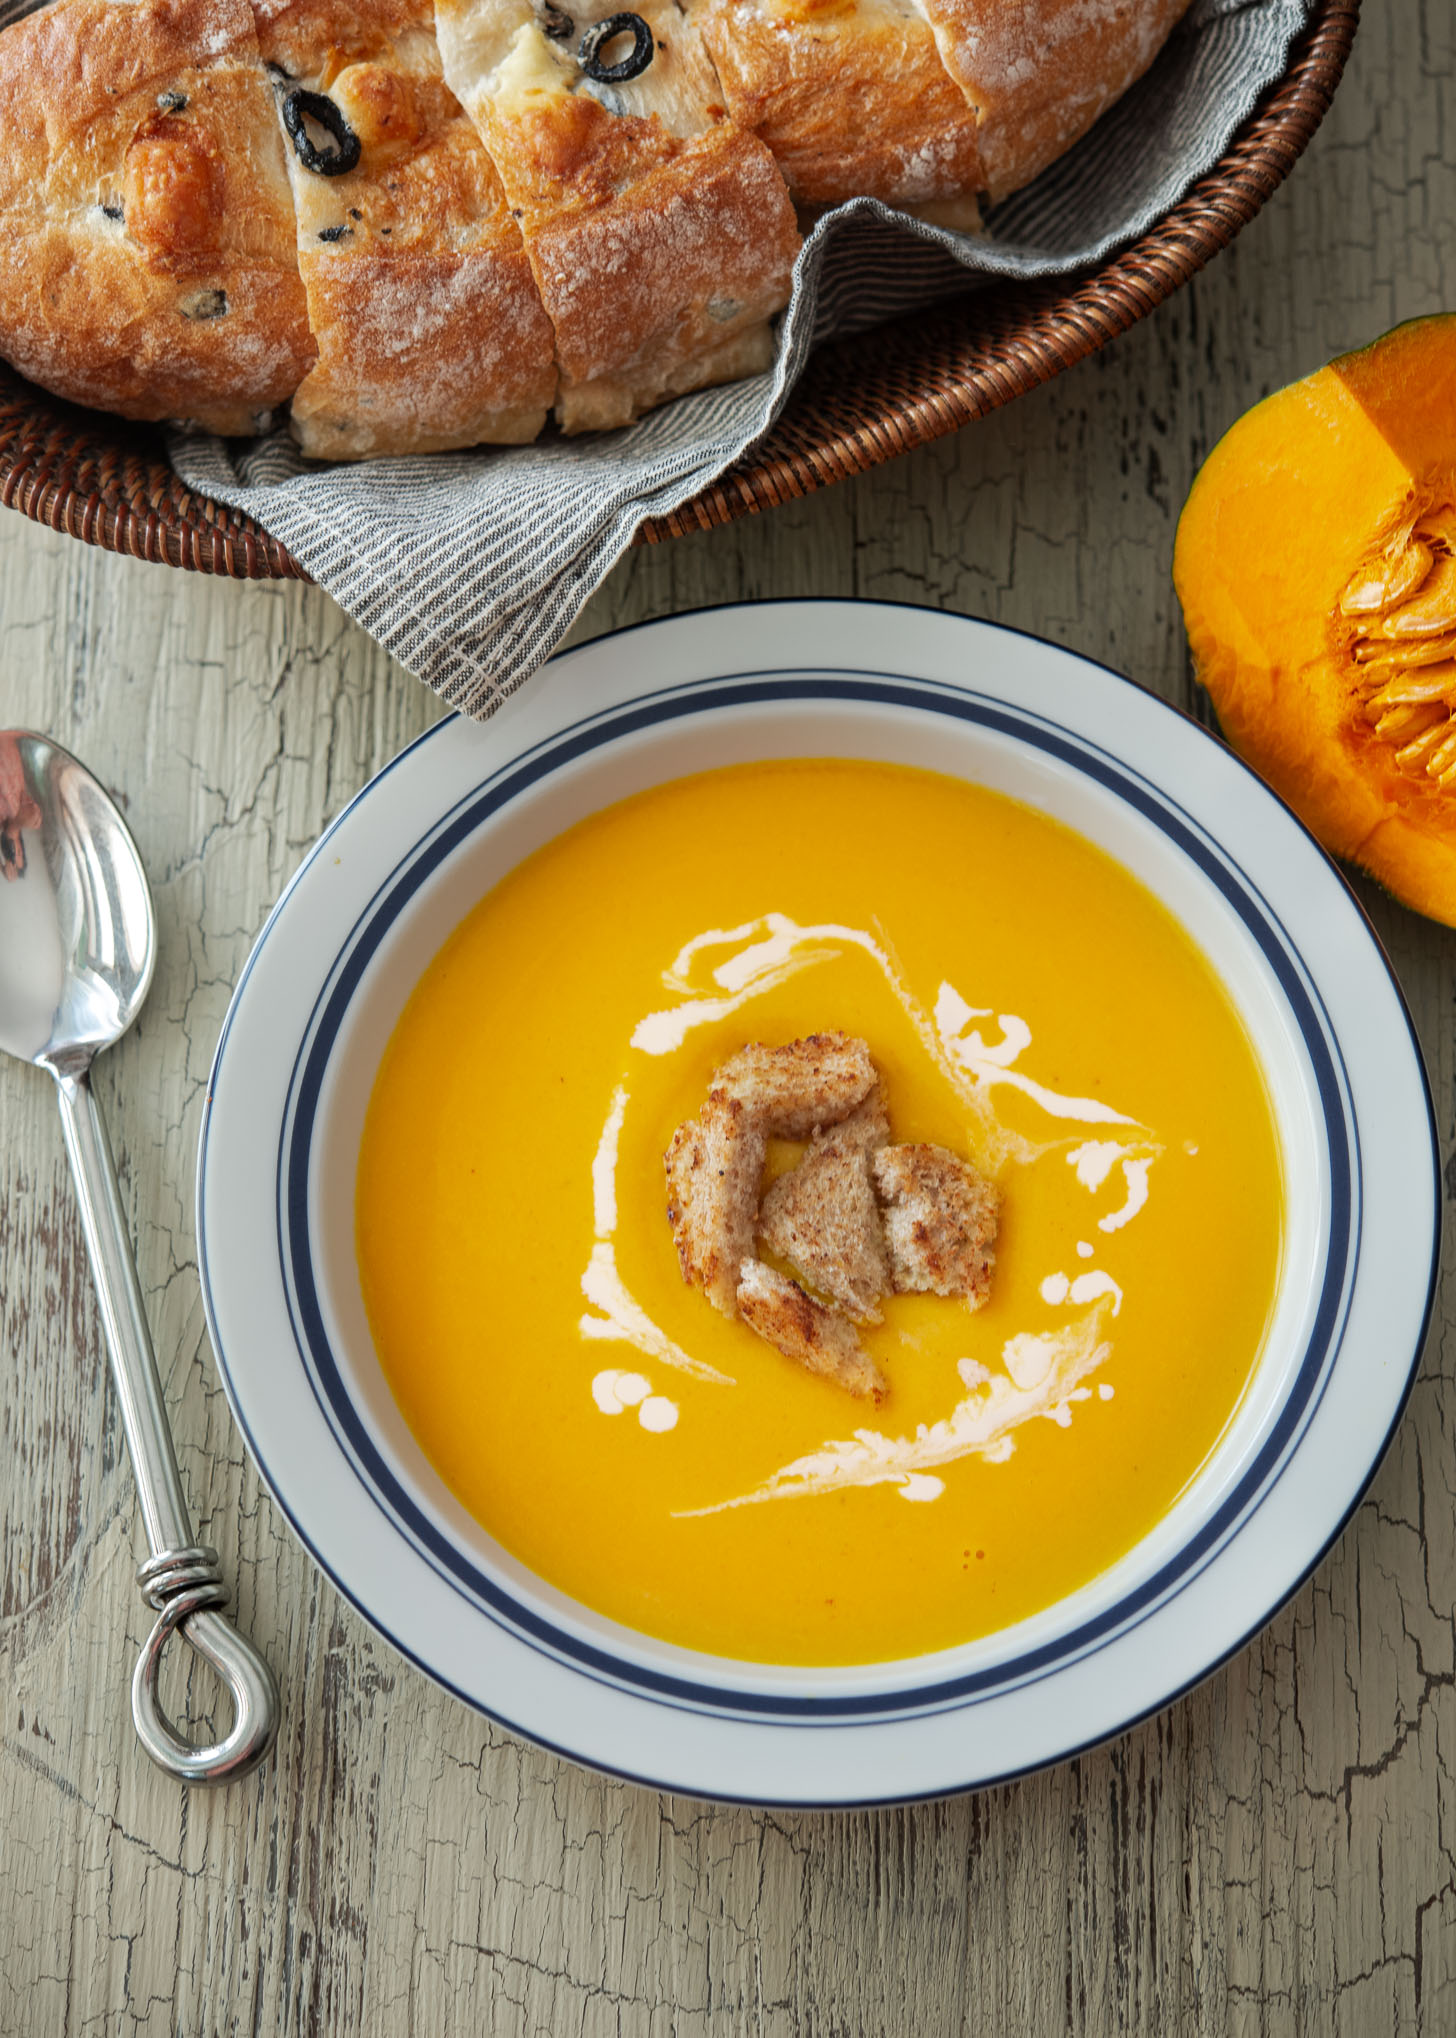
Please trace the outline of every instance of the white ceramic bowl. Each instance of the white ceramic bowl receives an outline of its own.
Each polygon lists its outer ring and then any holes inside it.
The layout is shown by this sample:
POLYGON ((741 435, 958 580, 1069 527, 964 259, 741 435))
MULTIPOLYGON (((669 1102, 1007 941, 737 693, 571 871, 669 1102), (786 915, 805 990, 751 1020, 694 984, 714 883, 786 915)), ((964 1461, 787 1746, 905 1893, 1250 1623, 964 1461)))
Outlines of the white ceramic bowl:
POLYGON ((301 1539, 344 1594, 398 1648, 466 1702, 582 1762, 676 1791, 758 1801, 843 1805, 940 1793, 1020 1773, 1105 1738, 1201 1679, 1269 1617, 1329 1547, 1368 1482, 1401 1411, 1423 1340, 1433 1294, 1440 1206, 1432 1110, 1409 1018, 1378 943, 1339 874, 1285 808, 1232 755, 1189 720, 1121 678, 1031 637, 921 610, 834 602, 717 609, 627 631, 561 657, 490 724, 442 723, 386 768, 323 835, 268 921, 238 985, 213 1070, 199 1165, 199 1240, 209 1323, 229 1398, 261 1471, 301 1539), (1284 1154, 1289 1226, 1274 1321, 1250 1392, 1211 1460, 1159 1527, 1108 1572, 1038 1617, 960 1649, 874 1666, 813 1671, 714 1659, 638 1635, 582 1607, 528 1572, 467 1516, 422 1455, 387 1390, 366 1325, 353 1249, 353 1182, 364 1111, 383 1046, 422 969, 479 896, 525 855, 587 813, 661 780, 733 761, 806 754, 880 758, 955 773, 1010 794, 1072 826, 1135 872, 1205 951, 1244 1017, 1270 1083, 1284 1154))

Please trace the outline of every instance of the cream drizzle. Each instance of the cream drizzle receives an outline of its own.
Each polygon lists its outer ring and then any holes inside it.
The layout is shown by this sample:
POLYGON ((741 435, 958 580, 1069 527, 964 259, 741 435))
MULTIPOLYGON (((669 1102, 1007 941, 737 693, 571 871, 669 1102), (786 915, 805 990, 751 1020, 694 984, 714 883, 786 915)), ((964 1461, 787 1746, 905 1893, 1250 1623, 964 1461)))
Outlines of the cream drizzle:
POLYGON ((1141 1211, 1148 1201, 1148 1177, 1153 1157, 1123 1158, 1121 1167, 1127 1187, 1126 1201, 1119 1209, 1104 1216, 1099 1221, 1099 1229, 1108 1233, 1121 1229, 1141 1211))
POLYGON ((1071 1279, 1060 1270, 1044 1278, 1039 1289, 1042 1300, 1054 1307, 1069 1302, 1083 1306, 1104 1297, 1112 1298, 1112 1315, 1119 1315, 1124 1297, 1120 1285, 1102 1270, 1088 1270, 1071 1279))
POLYGON ((636 1408, 639 1425, 650 1433, 665 1433, 675 1427, 680 1416, 677 1405, 665 1397, 653 1393, 646 1377, 638 1373, 613 1369, 598 1372, 591 1382, 592 1396, 599 1410, 608 1416, 616 1416, 631 1408, 636 1408))
POLYGON ((613 1094, 610 1108, 592 1163, 593 1198, 595 1230, 599 1240, 611 1238, 617 1222, 616 1175, 619 1139, 628 1101, 626 1085, 618 1085, 613 1094))
POLYGON ((935 1010, 935 1027, 949 1057, 976 1083, 988 1089, 1002 1083, 1026 1094, 1053 1118, 1088 1123, 1109 1123, 1133 1126, 1138 1122, 1097 1100, 1061 1095, 1011 1067, 1034 1036, 1025 1021, 1013 1014, 995 1015, 1003 1036, 1000 1042, 988 1046, 980 1032, 964 1032, 972 1019, 992 1016, 990 1008, 971 1008, 949 982, 941 983, 935 1010))
POLYGON ((965 1032, 970 1020, 992 1016, 991 1008, 973 1008, 949 982, 941 983, 933 1016, 916 998, 887 943, 865 930, 838 923, 799 924, 787 915, 773 912, 733 928, 704 930, 685 944, 663 975, 663 985, 685 1002, 645 1015, 631 1034, 632 1047, 657 1057, 675 1051, 694 1027, 727 1017, 746 1002, 846 946, 859 949, 874 961, 928 1054, 973 1116, 978 1135, 979 1160, 993 1174, 1007 1161, 1033 1161, 1057 1142, 1037 1144, 1001 1125, 991 1100, 992 1089, 1003 1084, 1024 1094, 1055 1120, 1137 1126, 1138 1122, 1099 1100, 1062 1095, 1012 1067, 1034 1038, 1028 1024, 1015 1014, 996 1015, 1003 1039, 988 1045, 980 1031, 965 1032), (706 953, 740 945, 707 973, 712 992, 696 981, 696 966, 706 953))
POLYGON ((645 1354, 695 1378, 720 1385, 735 1385, 731 1377, 692 1357, 660 1330, 628 1291, 617 1270, 614 1247, 608 1242, 597 1242, 582 1278, 582 1292, 600 1313, 597 1317, 583 1313, 578 1322, 582 1337, 628 1343, 645 1354))
POLYGON ((583 1294, 600 1314, 580 1316, 579 1327, 582 1337, 625 1342, 677 1370, 714 1384, 732 1385, 734 1380, 688 1354, 661 1330, 626 1288, 617 1267, 614 1244, 610 1243, 618 1218, 616 1183, 619 1139, 629 1100, 627 1085, 617 1084, 592 1162, 593 1208, 597 1240, 581 1280, 583 1294))
MULTIPOLYGON (((1002 1462, 1014 1451, 1014 1429, 1039 1416, 1068 1427, 1073 1402, 1091 1398, 1080 1383, 1110 1355, 1111 1345, 1100 1337, 1104 1306, 1098 1305, 1078 1324, 1039 1336, 1023 1332, 1002 1348, 1006 1373, 994 1374, 974 1360, 962 1359, 957 1368, 969 1392, 937 1423, 919 1426, 913 1437, 893 1437, 865 1428, 784 1465, 754 1490, 701 1508, 682 1511, 678 1518, 692 1518, 779 1499, 805 1497, 858 1487, 890 1483, 904 1487, 909 1480, 973 1454, 1002 1462)), ((906 1497, 926 1499, 937 1497, 922 1488, 906 1497)))
POLYGON ((1121 1167, 1125 1188, 1123 1205, 1099 1218, 1097 1227, 1107 1234, 1121 1229, 1140 1213, 1148 1201, 1150 1169, 1163 1152, 1161 1145, 1141 1146, 1131 1150, 1116 1141, 1089 1141, 1072 1148, 1065 1158, 1075 1169, 1079 1183, 1091 1193, 1097 1193, 1107 1181, 1115 1167, 1121 1167))

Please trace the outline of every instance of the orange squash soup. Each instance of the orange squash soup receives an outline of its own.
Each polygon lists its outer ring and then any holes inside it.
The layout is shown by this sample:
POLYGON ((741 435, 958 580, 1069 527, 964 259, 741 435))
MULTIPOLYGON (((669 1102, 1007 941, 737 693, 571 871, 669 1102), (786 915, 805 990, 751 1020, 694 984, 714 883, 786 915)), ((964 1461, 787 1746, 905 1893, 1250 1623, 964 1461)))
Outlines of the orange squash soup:
MULTIPOLYGON (((821 1666, 897 1658, 961 1644, 1043 1609, 1106 1570, 1160 1520, 1207 1459, 1245 1392, 1272 1312, 1283 1234, 1280 1148, 1263 1077, 1240 1019, 1202 955, 1137 880, 1080 837, 1015 802, 947 777, 869 762, 791 761, 732 767, 661 786, 588 818, 518 866, 463 922, 421 978, 387 1047, 367 1114, 357 1177, 356 1232, 364 1299, 388 1384, 428 1458, 475 1519, 546 1582, 642 1633, 733 1658, 821 1666), (797 1365, 683 1281, 666 1212, 663 1153, 722 1065, 751 1041, 774 1045, 833 1030, 865 1040, 880 1073, 893 1141, 932 1143, 974 1164, 1000 1192, 994 1267, 983 1306, 932 1293, 890 1294, 858 1335, 889 1389, 872 1403, 797 1365)), ((805 1151, 780 1139, 768 1146, 764 1185, 805 1151)))

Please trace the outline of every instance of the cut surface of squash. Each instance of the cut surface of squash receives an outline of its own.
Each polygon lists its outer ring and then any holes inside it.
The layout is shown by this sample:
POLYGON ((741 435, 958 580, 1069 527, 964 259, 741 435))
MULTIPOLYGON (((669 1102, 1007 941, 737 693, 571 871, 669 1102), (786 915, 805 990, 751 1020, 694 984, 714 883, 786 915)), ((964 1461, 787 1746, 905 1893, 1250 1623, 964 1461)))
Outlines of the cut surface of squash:
POLYGON ((1237 422, 1215 448, 1196 480, 1180 520, 1173 570, 1195 664, 1231 743, 1296 811, 1329 851, 1366 868, 1398 898, 1433 918, 1456 925, 1456 314, 1413 321, 1266 399, 1237 422))

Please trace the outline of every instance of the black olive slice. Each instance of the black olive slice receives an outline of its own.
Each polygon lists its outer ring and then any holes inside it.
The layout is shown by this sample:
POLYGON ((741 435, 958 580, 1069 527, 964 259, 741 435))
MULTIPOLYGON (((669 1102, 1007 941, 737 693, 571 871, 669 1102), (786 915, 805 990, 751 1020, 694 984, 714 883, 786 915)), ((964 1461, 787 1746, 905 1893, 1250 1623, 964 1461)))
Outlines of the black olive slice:
POLYGON ((594 81, 605 84, 627 82, 640 76, 650 65, 655 54, 655 43, 649 25, 638 15, 624 11, 587 28, 578 46, 578 61, 583 72, 594 81), (598 53, 618 38, 629 34, 633 37, 633 47, 627 56, 614 64, 601 64, 598 53))
POLYGON ((283 122, 296 153, 306 169, 324 176, 337 176, 351 171, 360 161, 361 143, 339 107, 325 95, 297 87, 284 98, 282 109, 283 122), (325 131, 335 143, 333 150, 319 150, 307 131, 308 121, 325 131))
POLYGON ((548 0, 543 10, 544 32, 547 38, 556 41, 567 41, 573 32, 574 24, 571 16, 560 7, 548 0))

